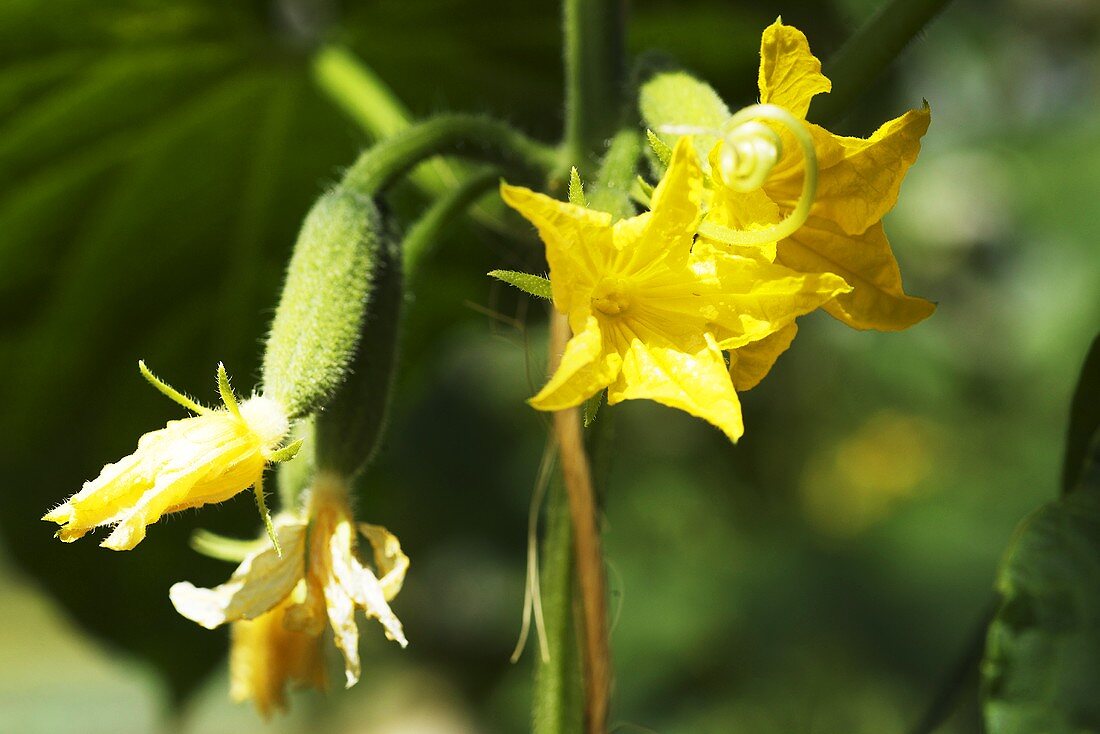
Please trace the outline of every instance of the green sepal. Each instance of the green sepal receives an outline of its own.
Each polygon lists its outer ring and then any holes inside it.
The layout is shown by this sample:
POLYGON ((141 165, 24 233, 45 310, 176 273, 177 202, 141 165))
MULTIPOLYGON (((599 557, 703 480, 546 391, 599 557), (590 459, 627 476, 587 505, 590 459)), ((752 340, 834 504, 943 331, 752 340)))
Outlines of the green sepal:
POLYGON ((667 167, 671 160, 672 152, 672 148, 659 137, 650 129, 646 129, 647 140, 653 153, 663 166, 667 167))
POLYGON ((267 343, 263 366, 263 394, 278 400, 292 420, 323 408, 344 380, 359 343, 366 308, 371 298, 381 233, 381 215, 371 199, 344 187, 339 187, 319 197, 304 221, 289 266, 286 280, 267 343))
POLYGON ((293 461, 279 463, 276 470, 276 483, 280 506, 285 511, 296 511, 299 507, 302 494, 309 486, 315 473, 315 450, 314 417, 309 417, 296 423, 292 430, 291 437, 302 446, 293 461))
POLYGON ((268 454, 266 458, 269 462, 280 463, 289 461, 297 455, 304 442, 304 439, 298 439, 289 444, 268 454))
POLYGON ((232 388, 229 376, 223 363, 219 363, 217 369, 217 380, 219 393, 226 408, 235 416, 240 420, 241 414, 237 400, 232 388))
POLYGON ((515 287, 530 295, 552 301, 552 294, 551 281, 546 278, 532 274, 514 271, 502 270, 494 270, 486 274, 515 287))
POLYGON ((173 388, 154 374, 147 366, 142 359, 138 363, 140 373, 153 387, 171 400, 197 414, 211 413, 211 409, 203 406, 188 396, 173 388))
POLYGON ((582 182, 577 168, 575 166, 571 168, 568 189, 568 199, 571 204, 582 207, 587 207, 588 205, 585 195, 582 182))
POLYGON ((640 175, 635 178, 634 183, 631 189, 631 195, 634 200, 648 208, 651 206, 651 201, 655 190, 655 186, 647 181, 640 175))
POLYGON ((282 558, 282 551, 274 526, 271 514, 266 502, 262 480, 258 480, 253 488, 256 504, 266 531, 278 557, 282 558))
POLYGON ((602 390, 584 401, 582 406, 583 427, 588 428, 595 420, 602 404, 605 391, 602 390))

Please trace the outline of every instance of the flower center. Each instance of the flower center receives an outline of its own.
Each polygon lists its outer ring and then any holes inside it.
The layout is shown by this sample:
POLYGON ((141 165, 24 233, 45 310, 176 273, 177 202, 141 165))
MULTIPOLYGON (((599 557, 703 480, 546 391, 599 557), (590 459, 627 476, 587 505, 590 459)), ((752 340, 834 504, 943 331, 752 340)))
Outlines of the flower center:
POLYGON ((604 314, 612 316, 622 314, 630 305, 630 299, 626 292, 626 284, 621 278, 605 278, 597 284, 592 293, 591 302, 593 307, 604 314))

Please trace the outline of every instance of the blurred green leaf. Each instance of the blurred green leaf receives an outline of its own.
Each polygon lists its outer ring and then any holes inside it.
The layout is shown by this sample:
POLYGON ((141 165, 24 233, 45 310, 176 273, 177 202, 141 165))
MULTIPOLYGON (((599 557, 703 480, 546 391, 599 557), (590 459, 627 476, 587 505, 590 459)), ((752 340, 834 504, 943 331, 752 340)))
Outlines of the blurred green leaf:
POLYGON ((308 60, 323 37, 338 36, 378 70, 419 115, 440 105, 443 88, 454 107, 513 110, 554 133, 558 75, 556 8, 518 8, 500 0, 473 12, 467 4, 420 1, 350 4, 339 17, 329 3, 248 3, 61 0, 45 11, 39 2, 15 0, 0 7, 0 307, 17 317, 0 322, 0 352, 8 369, 0 387, 3 465, 19 485, 0 514, 0 531, 12 558, 52 596, 78 625, 113 647, 148 662, 165 678, 174 700, 182 700, 226 651, 225 635, 202 630, 176 615, 166 597, 169 585, 184 578, 203 585, 224 581, 225 566, 195 554, 186 542, 197 525, 238 537, 256 533, 256 517, 248 493, 218 507, 165 518, 137 552, 117 554, 98 548, 94 536, 66 546, 38 518, 97 474, 102 466, 132 451, 139 437, 182 413, 145 384, 133 365, 143 357, 170 382, 204 402, 214 401, 214 367, 223 360, 246 393, 258 373, 259 351, 294 236, 311 203, 358 151, 363 138, 312 84, 308 60))
POLYGON ((996 583, 1003 601, 989 630, 985 658, 982 665, 985 721, 990 734, 1076 734, 1100 730, 1100 656, 1096 655, 1100 647, 1100 455, 1094 454, 1080 489, 1042 508, 1024 522, 1005 557, 996 583))
POLYGON ((1100 428, 1100 334, 1093 341, 1083 366, 1071 404, 1069 426, 1066 449, 1063 467, 1062 490, 1066 494, 1074 489, 1083 469, 1084 460, 1091 442, 1098 439, 1100 428))

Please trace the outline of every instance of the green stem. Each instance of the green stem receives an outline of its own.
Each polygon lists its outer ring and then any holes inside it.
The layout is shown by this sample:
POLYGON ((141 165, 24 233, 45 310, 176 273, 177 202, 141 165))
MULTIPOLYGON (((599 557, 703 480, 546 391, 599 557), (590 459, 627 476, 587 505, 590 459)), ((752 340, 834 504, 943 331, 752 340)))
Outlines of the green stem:
POLYGON ((575 734, 582 731, 584 716, 584 696, 573 600, 574 575, 569 500, 559 476, 551 487, 547 504, 545 533, 540 574, 540 591, 548 644, 547 657, 536 662, 533 702, 532 734, 575 734))
MULTIPOLYGON (((339 46, 325 46, 313 58, 313 75, 318 87, 369 135, 377 141, 392 137, 410 126, 412 115, 389 87, 366 65, 349 51, 339 46)), ((441 194, 453 187, 460 177, 460 170, 439 158, 417 167, 410 176, 414 184, 429 194, 441 194)))
POLYGON ((591 208, 612 213, 617 219, 633 216, 636 212, 630 196, 630 191, 637 175, 637 164, 642 152, 641 134, 631 127, 620 131, 612 138, 607 153, 601 162, 595 181, 588 194, 588 203, 591 208))
MULTIPOLYGON (((592 171, 608 140, 616 130, 623 108, 625 0, 564 0, 564 48, 566 101, 565 166, 574 165, 583 173, 592 171)), ((573 539, 574 564, 580 596, 579 637, 583 642, 585 730, 590 734, 606 733, 612 676, 607 613, 607 592, 594 491, 577 408, 554 414, 554 432, 559 444, 563 477, 569 502, 573 539)), ((555 369, 569 335, 569 326, 561 314, 554 314, 551 324, 551 369, 555 369)), ((555 172, 560 176, 568 171, 566 167, 555 172)))
POLYGON ((625 2, 621 0, 564 0, 564 11, 566 112, 565 145, 568 165, 576 165, 583 173, 590 170, 607 140, 617 128, 622 110, 623 83, 625 64, 624 48, 625 2))
POLYGON ((811 109, 811 118, 824 124, 836 121, 846 113, 856 99, 867 89, 935 15, 945 7, 950 0, 890 0, 883 4, 863 26, 853 34, 840 50, 826 61, 824 72, 833 82, 833 92, 816 99, 811 109))
POLYGON ((377 139, 387 138, 408 127, 411 115, 389 87, 368 67, 346 49, 336 46, 327 46, 320 49, 313 58, 312 69, 315 82, 328 96, 364 130, 377 139))
POLYGON ((410 281, 414 280, 422 262, 434 249, 450 228, 456 218, 460 216, 483 195, 496 186, 500 176, 499 169, 489 167, 474 172, 456 187, 439 197, 412 227, 406 233, 402 243, 403 256, 406 279, 410 281))
POLYGON ((556 167, 559 159, 557 150, 532 140, 505 123, 487 117, 459 114, 445 114, 415 124, 366 150, 346 172, 342 185, 368 196, 376 195, 391 185, 395 180, 426 159, 438 155, 457 155, 498 165, 511 175, 532 179, 548 176, 556 167))
MULTIPOLYGON (((318 87, 368 135, 375 140, 383 140, 399 133, 411 125, 412 116, 390 87, 363 62, 348 50, 338 46, 328 46, 321 49, 313 58, 313 78, 318 87)), ((419 165, 408 175, 413 184, 431 196, 440 196, 451 190, 472 172, 467 166, 437 157, 419 165)), ((503 205, 500 201, 483 202, 470 209, 471 216, 479 223, 494 231, 514 237, 527 235, 527 230, 517 232, 511 223, 503 214, 503 205)))

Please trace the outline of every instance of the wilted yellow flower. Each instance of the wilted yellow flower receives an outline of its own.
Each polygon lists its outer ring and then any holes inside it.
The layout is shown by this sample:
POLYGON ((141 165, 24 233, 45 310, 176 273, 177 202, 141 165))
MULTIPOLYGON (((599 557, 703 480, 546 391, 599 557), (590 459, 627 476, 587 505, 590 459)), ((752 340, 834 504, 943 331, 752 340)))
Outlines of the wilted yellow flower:
MULTIPOLYGON (((817 125, 804 121, 813 142, 817 171, 816 192, 805 222, 791 235, 779 241, 774 261, 803 273, 831 272, 845 279, 853 288, 823 306, 826 311, 845 323, 859 329, 900 330, 919 322, 934 311, 933 303, 904 294, 900 272, 882 226, 882 217, 895 205, 902 180, 919 153, 921 139, 930 123, 927 105, 884 124, 868 139, 838 136, 817 125)), ((725 141, 709 156, 718 175, 712 177, 715 189, 707 222, 735 229, 762 228, 776 223, 797 206, 806 173, 800 155, 781 155, 759 190, 746 191, 727 185, 723 173, 737 157, 723 151, 725 141)), ((803 122, 813 96, 832 89, 802 32, 778 20, 763 32, 758 83, 761 104, 779 106, 803 122)), ((783 151, 798 148, 789 130, 781 133, 783 151)))
POLYGON ((743 432, 739 402, 722 353, 764 338, 850 288, 841 278, 830 274, 801 274, 780 265, 703 246, 692 247, 700 217, 704 176, 689 137, 682 137, 674 148, 668 170, 653 195, 651 212, 613 223, 612 215, 565 203, 520 187, 502 185, 502 198, 536 226, 546 246, 555 309, 567 315, 573 333, 557 371, 530 403, 540 410, 558 410, 574 406, 607 386, 609 406, 627 399, 648 398, 708 420, 735 442, 743 432))
POLYGON ((238 403, 223 367, 219 365, 219 386, 225 406, 216 409, 204 407, 160 381, 141 363, 142 373, 163 393, 198 415, 168 423, 165 428, 143 435, 135 452, 116 463, 106 465, 96 479, 85 483, 81 490, 41 519, 60 524, 57 535, 63 542, 72 542, 96 527, 109 525, 115 527, 101 545, 114 550, 130 550, 145 538, 147 526, 158 521, 165 514, 225 500, 252 486, 262 498, 262 475, 268 462, 292 458, 301 442, 279 449, 290 428, 285 410, 273 399, 257 395, 238 403))
POLYGON ((231 624, 230 669, 230 698, 236 702, 252 701, 261 715, 266 719, 275 711, 284 711, 286 707, 286 688, 288 683, 323 690, 327 683, 322 650, 315 635, 289 628, 285 622, 286 614, 295 602, 296 596, 304 596, 304 582, 300 582, 294 592, 270 611, 252 620, 243 620, 231 624))
POLYGON ((253 699, 261 712, 280 704, 286 683, 294 679, 311 685, 316 681, 312 664, 302 648, 307 637, 316 649, 327 619, 345 662, 346 684, 349 688, 358 681, 361 669, 358 648, 359 631, 355 618, 357 608, 380 621, 387 637, 405 646, 407 642, 400 622, 387 604, 400 591, 409 563, 396 537, 378 525, 354 524, 349 506, 347 483, 340 477, 324 474, 315 478, 308 506, 308 520, 283 516, 275 519, 275 531, 284 550, 281 559, 273 548, 264 548, 248 555, 226 583, 212 589, 198 588, 187 582, 176 583, 170 590, 170 599, 180 614, 209 629, 234 622, 230 674, 234 699, 253 699), (357 532, 364 534, 373 550, 373 570, 361 562, 357 553, 357 532), (266 667, 255 664, 262 660, 275 661, 266 667), (259 627, 237 626, 263 624, 259 627))

